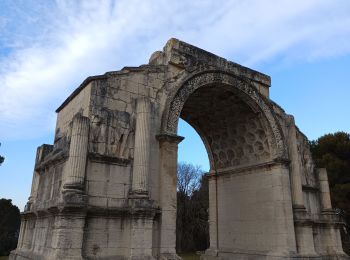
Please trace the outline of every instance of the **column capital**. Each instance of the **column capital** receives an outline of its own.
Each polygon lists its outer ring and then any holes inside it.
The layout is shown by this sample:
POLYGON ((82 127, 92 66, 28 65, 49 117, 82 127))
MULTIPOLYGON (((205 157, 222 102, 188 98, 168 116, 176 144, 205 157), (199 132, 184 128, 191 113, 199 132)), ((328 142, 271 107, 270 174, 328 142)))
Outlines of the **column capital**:
POLYGON ((289 127, 291 127, 289 126, 295 127, 295 119, 293 115, 287 114, 286 117, 286 121, 289 127))
POLYGON ((184 138, 184 137, 173 134, 166 133, 163 133, 156 135, 156 139, 161 143, 165 142, 179 144, 184 138))
POLYGON ((89 124, 90 122, 90 121, 89 117, 84 116, 80 113, 77 113, 73 116, 72 121, 72 122, 77 121, 81 123, 82 124, 89 124))
POLYGON ((149 192, 146 190, 140 190, 142 189, 136 190, 137 189, 129 191, 129 193, 128 198, 131 199, 136 199, 149 198, 149 192))

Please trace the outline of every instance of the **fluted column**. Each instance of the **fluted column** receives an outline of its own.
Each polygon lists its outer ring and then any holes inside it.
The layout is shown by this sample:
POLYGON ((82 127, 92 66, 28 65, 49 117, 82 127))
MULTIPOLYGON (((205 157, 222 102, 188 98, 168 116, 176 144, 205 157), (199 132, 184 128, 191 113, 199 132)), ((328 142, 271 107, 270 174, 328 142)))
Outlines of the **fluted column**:
POLYGON ((150 130, 151 116, 150 103, 148 99, 144 98, 140 98, 137 100, 136 111, 136 124, 135 135, 134 158, 133 166, 132 185, 132 193, 140 195, 148 195, 148 180, 150 157, 150 130))
POLYGON ((321 206, 322 210, 331 210, 332 208, 330 196, 330 192, 329 187, 327 172, 326 168, 319 168, 317 170, 319 182, 320 192, 321 206))
POLYGON ((64 189, 82 190, 84 186, 85 174, 86 163, 88 148, 89 124, 89 118, 82 116, 78 114, 74 117, 73 122, 71 140, 70 144, 69 157, 67 165, 66 173, 64 177, 64 189))
POLYGON ((300 156, 298 150, 297 143, 296 128, 293 116, 289 116, 289 134, 288 141, 290 162, 290 173, 292 198, 293 208, 304 208, 303 196, 302 185, 302 181, 301 177, 302 173, 300 156))

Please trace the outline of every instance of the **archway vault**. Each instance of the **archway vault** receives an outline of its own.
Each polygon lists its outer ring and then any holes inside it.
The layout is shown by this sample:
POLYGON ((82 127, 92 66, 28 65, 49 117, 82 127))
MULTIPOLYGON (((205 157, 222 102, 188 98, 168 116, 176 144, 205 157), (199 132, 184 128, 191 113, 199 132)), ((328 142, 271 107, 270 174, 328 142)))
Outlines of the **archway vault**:
POLYGON ((190 76, 178 85, 169 96, 163 118, 161 132, 176 135, 179 118, 185 119, 199 133, 206 147, 209 157, 211 170, 231 168, 240 165, 256 164, 273 160, 287 159, 285 139, 280 126, 275 117, 268 100, 260 94, 252 84, 246 79, 240 78, 227 72, 216 70, 211 70, 200 72, 190 76))
POLYGON ((293 118, 268 99, 270 80, 268 76, 222 58, 176 39, 170 39, 162 51, 156 52, 151 56, 149 64, 136 67, 126 67, 121 70, 87 78, 63 103, 58 109, 55 140, 54 145, 43 145, 38 147, 33 176, 33 183, 28 203, 23 214, 17 249, 12 252, 10 259, 132 259, 177 259, 175 248, 176 236, 176 172, 178 143, 183 139, 176 134, 179 117, 190 123, 202 137, 210 157, 211 167, 217 174, 209 174, 209 219, 210 247, 202 258, 222 260, 231 259, 324 259, 344 257, 340 240, 341 222, 332 210, 326 169, 314 169, 307 139, 295 126, 293 118))

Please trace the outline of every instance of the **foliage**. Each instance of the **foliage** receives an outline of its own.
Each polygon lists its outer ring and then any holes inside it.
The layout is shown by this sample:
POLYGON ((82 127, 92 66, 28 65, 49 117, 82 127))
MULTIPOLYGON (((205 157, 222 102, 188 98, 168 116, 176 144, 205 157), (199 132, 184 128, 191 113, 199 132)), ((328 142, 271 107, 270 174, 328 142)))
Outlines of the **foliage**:
POLYGON ((192 164, 182 162, 178 164, 177 173, 177 189, 179 193, 184 195, 187 196, 191 196, 193 192, 199 188, 200 182, 200 178, 202 174, 202 171, 200 167, 192 165, 192 164))
POLYGON ((347 224, 348 229, 347 234, 343 233, 343 241, 350 241, 350 227, 349 229, 350 221, 350 134, 343 132, 337 132, 333 134, 327 134, 310 143, 311 145, 311 150, 316 166, 320 168, 323 167, 327 169, 330 187, 331 197, 333 207, 340 209, 347 224))
MULTIPOLYGON (((4 162, 5 158, 5 157, 0 155, 0 165, 4 162)), ((0 145, 1 147, 1 142, 0 145)))
POLYGON ((11 199, 0 199, 0 255, 9 255, 10 251, 16 248, 18 239, 20 224, 20 212, 17 206, 13 205, 11 199))
POLYGON ((203 172, 200 168, 187 163, 178 163, 177 182, 178 188, 177 195, 177 226, 176 231, 177 235, 176 246, 177 252, 192 252, 205 250, 209 244, 208 210, 209 205, 208 196, 208 183, 207 178, 203 176, 203 172))
POLYGON ((333 207, 340 208, 350 213, 350 134, 343 132, 337 132, 333 134, 327 134, 311 142, 311 149, 316 166, 321 168, 322 167, 327 168, 329 181, 331 192, 333 207))
POLYGON ((327 134, 319 138, 315 141, 311 141, 311 149, 315 162, 318 167, 325 167, 328 169, 330 178, 329 180, 331 185, 342 183, 350 183, 350 134, 343 132, 337 132, 333 134, 327 134))

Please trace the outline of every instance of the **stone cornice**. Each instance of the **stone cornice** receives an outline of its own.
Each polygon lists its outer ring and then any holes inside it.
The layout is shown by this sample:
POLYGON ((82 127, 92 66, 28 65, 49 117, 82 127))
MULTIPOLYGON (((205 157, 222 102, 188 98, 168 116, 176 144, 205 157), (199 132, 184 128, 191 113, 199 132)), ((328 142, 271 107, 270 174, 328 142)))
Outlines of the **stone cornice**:
POLYGON ((253 165, 248 165, 240 167, 230 167, 222 169, 214 170, 212 170, 206 175, 210 178, 217 176, 236 174, 250 174, 250 170, 251 171, 259 169, 267 168, 278 166, 286 166, 285 163, 277 161, 267 161, 269 162, 264 162, 253 165))
POLYGON ((102 163, 113 164, 123 166, 127 166, 129 163, 130 165, 130 159, 128 159, 117 157, 105 155, 97 153, 91 153, 91 151, 88 155, 89 160, 92 162, 102 163))
POLYGON ((47 167, 51 165, 65 161, 68 158, 69 154, 68 150, 64 149, 65 150, 55 151, 55 150, 46 156, 45 160, 34 167, 36 171, 41 171, 45 169, 47 167))
POLYGON ((271 82, 271 78, 267 75, 262 73, 243 66, 202 49, 187 43, 174 38, 171 38, 167 43, 163 51, 166 57, 165 61, 170 64, 180 67, 186 68, 192 66, 196 62, 203 62, 211 65, 215 67, 229 71, 233 73, 239 73, 243 77, 256 82, 270 88, 271 82))
POLYGON ((177 144, 181 142, 184 138, 184 137, 172 134, 166 133, 161 133, 163 134, 156 135, 156 139, 160 142, 162 143, 163 142, 175 143, 177 144))
POLYGON ((320 191, 319 190, 319 189, 320 188, 309 185, 302 185, 302 187, 303 191, 316 192, 320 191))

